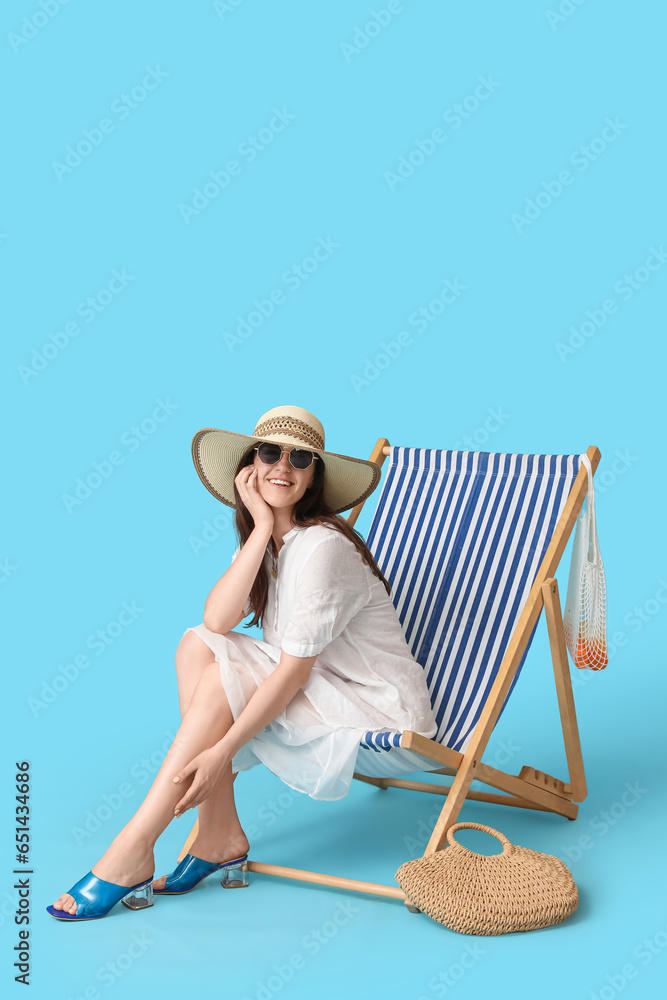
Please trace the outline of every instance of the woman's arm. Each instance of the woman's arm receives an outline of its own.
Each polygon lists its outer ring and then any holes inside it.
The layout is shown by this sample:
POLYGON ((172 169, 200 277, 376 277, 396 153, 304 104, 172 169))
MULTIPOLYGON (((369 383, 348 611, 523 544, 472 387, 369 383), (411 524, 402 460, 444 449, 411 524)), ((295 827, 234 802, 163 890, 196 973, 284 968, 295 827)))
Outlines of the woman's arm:
POLYGON ((212 631, 223 634, 235 627, 244 616, 243 609, 262 562, 274 525, 273 511, 260 495, 256 486, 256 470, 254 464, 243 468, 236 477, 235 482, 242 501, 252 516, 254 524, 252 532, 229 568, 213 587, 205 603, 203 624, 212 631))
POLYGON ((243 617, 243 609, 264 557, 268 541, 271 537, 271 529, 256 526, 230 566, 210 591, 205 603, 203 618, 203 624, 213 632, 223 634, 234 628, 243 617))
POLYGON ((317 656, 298 657, 282 652, 278 666, 258 687, 239 716, 221 740, 212 747, 199 754, 173 778, 175 782, 183 781, 186 777, 194 773, 194 778, 187 792, 175 807, 174 812, 176 816, 184 811, 197 805, 208 796, 219 776, 238 750, 263 729, 281 713, 307 681, 317 656))

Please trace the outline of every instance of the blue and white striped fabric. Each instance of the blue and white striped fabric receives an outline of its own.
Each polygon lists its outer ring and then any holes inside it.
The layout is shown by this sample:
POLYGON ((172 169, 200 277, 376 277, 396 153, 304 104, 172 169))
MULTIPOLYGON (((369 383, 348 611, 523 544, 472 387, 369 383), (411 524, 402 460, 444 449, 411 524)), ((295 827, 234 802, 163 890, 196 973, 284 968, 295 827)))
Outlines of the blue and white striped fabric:
POLYGON ((360 742, 360 746, 374 750, 378 752, 401 746, 401 734, 396 731, 384 730, 367 732, 360 742))
MULTIPOLYGON (((466 749, 579 468, 580 455, 534 455, 416 449, 394 446, 366 542, 392 588, 392 598, 413 656, 424 668, 438 729, 436 741, 464 753, 466 749)), ((368 733, 360 745, 357 769, 371 774, 395 770, 377 759, 392 757, 398 744, 388 733, 368 733), (363 762, 372 762, 367 772, 363 762)))

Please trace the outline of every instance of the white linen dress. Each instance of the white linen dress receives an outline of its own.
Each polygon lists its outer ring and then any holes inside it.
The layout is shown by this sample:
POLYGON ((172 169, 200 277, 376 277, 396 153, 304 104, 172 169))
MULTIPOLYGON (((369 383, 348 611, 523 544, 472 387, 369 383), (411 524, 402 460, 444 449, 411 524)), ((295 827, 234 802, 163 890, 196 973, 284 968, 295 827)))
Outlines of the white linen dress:
MULTIPOLYGON (((317 656, 308 680, 277 718, 237 751, 232 761, 233 772, 249 769, 261 762, 291 787, 316 799, 335 800, 348 794, 361 738, 368 730, 410 730, 432 738, 437 728, 422 667, 413 659, 389 594, 362 557, 354 544, 338 530, 322 524, 290 529, 277 556, 277 578, 272 577, 273 558, 270 540, 264 557, 270 575, 262 640, 233 630, 221 635, 200 624, 185 631, 193 631, 209 646, 220 666, 220 675, 235 721, 259 685, 277 666, 282 651, 299 657, 317 656)), ((251 611, 246 601, 244 616, 251 611)))

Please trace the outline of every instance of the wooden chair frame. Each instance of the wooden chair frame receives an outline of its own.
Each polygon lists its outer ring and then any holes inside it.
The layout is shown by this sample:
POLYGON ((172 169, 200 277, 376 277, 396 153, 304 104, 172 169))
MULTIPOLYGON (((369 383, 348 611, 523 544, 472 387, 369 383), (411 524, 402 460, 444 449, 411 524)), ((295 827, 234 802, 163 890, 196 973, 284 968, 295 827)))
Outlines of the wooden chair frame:
MULTIPOLYGON (((355 772, 354 778, 384 789, 391 787, 411 789, 446 796, 445 801, 423 855, 427 856, 445 847, 447 829, 458 821, 459 813, 466 799, 552 812, 574 820, 578 812, 578 803, 586 798, 587 790, 557 584, 554 575, 588 490, 587 468, 582 463, 537 574, 467 749, 461 753, 411 731, 403 732, 402 746, 442 766, 428 773, 440 773, 454 777, 450 785, 392 778, 375 778, 355 772), (568 782, 524 765, 517 776, 509 774, 483 763, 482 757, 542 608, 545 612, 568 771, 568 782), (476 791, 470 787, 474 779, 505 794, 476 791)), ((411 911, 416 911, 399 887, 334 876, 253 861, 248 863, 249 871, 403 900, 411 911)), ((389 440, 380 437, 369 459, 381 466, 390 452, 389 440)), ((600 451, 594 445, 586 450, 594 474, 600 461, 600 451)), ((197 820, 178 857, 179 862, 195 839, 198 826, 197 820)), ((350 512, 347 521, 353 526, 363 507, 363 501, 350 512)))

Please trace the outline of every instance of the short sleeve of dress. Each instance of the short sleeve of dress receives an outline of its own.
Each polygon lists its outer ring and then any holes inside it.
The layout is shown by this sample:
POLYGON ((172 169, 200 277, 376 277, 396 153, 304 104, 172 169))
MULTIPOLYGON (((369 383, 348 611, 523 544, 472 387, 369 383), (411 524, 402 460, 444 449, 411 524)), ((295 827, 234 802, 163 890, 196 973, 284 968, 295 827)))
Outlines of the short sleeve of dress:
POLYGON ((297 571, 294 601, 282 638, 281 649, 292 656, 310 657, 321 653, 329 643, 341 633, 348 623, 370 600, 371 592, 368 569, 354 543, 335 529, 330 529, 330 536, 320 539, 297 571))
MULTIPOLYGON (((245 603, 243 607, 242 612, 243 617, 247 617, 252 611, 249 598, 248 598, 245 603)), ((240 545, 238 545, 232 556, 231 562, 233 563, 240 551, 240 545)))

